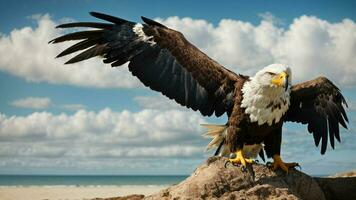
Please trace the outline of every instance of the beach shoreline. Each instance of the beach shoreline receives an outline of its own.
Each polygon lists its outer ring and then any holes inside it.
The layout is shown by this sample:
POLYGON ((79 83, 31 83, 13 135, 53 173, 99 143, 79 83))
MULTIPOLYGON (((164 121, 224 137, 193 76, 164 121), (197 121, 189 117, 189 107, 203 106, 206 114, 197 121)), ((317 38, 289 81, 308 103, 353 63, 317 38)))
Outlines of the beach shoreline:
POLYGON ((77 200, 99 198, 106 198, 113 197, 124 196, 132 194, 138 194, 149 195, 168 187, 170 185, 131 185, 109 186, 104 185, 102 186, 68 186, 63 185, 59 186, 4 186, 0 187, 0 200, 17 200, 21 199, 34 200, 77 200))

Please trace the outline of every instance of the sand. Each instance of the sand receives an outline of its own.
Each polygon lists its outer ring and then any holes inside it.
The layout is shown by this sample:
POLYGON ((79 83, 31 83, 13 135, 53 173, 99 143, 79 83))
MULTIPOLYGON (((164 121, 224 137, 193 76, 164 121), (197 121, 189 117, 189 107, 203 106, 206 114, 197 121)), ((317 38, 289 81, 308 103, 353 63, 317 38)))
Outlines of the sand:
POLYGON ((70 187, 62 186, 40 187, 35 186, 31 187, 4 187, 0 188, 0 200, 42 200, 46 199, 51 200, 75 200, 90 199, 98 197, 103 198, 112 197, 123 196, 131 194, 141 194, 148 195, 157 192, 162 189, 166 188, 168 186, 159 186, 152 185, 148 186, 116 186, 84 187, 70 187))

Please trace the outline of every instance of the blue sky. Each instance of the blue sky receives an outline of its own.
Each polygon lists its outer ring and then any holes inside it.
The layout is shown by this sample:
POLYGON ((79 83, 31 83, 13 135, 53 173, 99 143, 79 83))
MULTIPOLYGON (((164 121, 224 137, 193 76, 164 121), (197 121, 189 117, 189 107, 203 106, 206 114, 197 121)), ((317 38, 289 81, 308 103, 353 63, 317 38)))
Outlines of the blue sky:
POLYGON ((210 3, 206 1, 153 1, 148 4, 142 1, 0 1, 0 125, 0 174, 183 174, 188 174, 214 152, 204 152, 204 147, 209 141, 200 136, 204 130, 199 127, 199 123, 225 123, 226 118, 203 118, 198 114, 178 106, 156 93, 145 88, 122 67, 113 69, 103 64, 97 59, 71 66, 63 66, 64 59, 55 60, 54 56, 68 45, 48 45, 47 41, 62 33, 52 27, 59 23, 69 21, 89 21, 96 20, 88 15, 88 11, 100 11, 134 21, 138 21, 140 16, 155 18, 167 25, 183 32, 189 40, 225 66, 237 72, 250 75, 272 62, 285 62, 292 66, 294 82, 306 81, 319 75, 325 75, 340 86, 351 107, 348 113, 350 117, 350 129, 342 133, 342 144, 336 143, 336 150, 328 149, 326 155, 322 156, 304 126, 288 123, 285 127, 284 141, 282 149, 285 161, 298 161, 303 166, 303 171, 314 174, 328 174, 356 168, 355 143, 355 121, 353 117, 356 109, 355 51, 356 47, 354 1, 271 1, 267 4, 262 1, 224 1, 217 3, 210 3))

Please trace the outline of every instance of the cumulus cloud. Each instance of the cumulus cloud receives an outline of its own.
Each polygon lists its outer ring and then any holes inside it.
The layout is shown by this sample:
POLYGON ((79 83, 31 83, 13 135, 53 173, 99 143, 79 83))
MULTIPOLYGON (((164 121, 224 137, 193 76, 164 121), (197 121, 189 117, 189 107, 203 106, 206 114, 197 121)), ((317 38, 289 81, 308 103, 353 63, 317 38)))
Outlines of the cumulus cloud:
MULTIPOLYGON (((59 164, 62 170, 67 168, 89 168, 93 170, 98 167, 107 170, 108 166, 117 170, 117 167, 139 169, 141 164, 145 166, 162 167, 165 161, 157 161, 161 159, 170 160, 168 166, 172 167, 176 161, 179 163, 186 159, 197 160, 204 160, 204 149, 207 142, 201 137, 203 131, 199 124, 206 123, 199 114, 178 110, 166 110, 166 111, 147 109, 137 112, 124 111, 116 112, 107 108, 97 112, 80 110, 72 114, 54 114, 47 112, 37 112, 24 116, 8 116, 0 113, 0 168, 3 172, 8 166, 14 166, 18 169, 22 167, 27 170, 31 168, 56 168, 59 164), (162 166, 153 166, 162 162, 162 166)), ((193 167, 185 164, 186 170, 193 167)))
POLYGON ((265 13, 260 13, 259 16, 260 17, 265 21, 268 21, 273 23, 274 24, 279 25, 283 25, 284 23, 285 22, 281 19, 273 15, 272 13, 268 12, 263 12, 265 13))
MULTIPOLYGON (((82 110, 70 115, 64 113, 57 115, 47 112, 36 112, 26 116, 7 116, 3 114, 0 115, 0 135, 1 141, 33 141, 68 140, 70 143, 74 138, 82 142, 100 144, 104 145, 109 144, 132 147, 138 145, 142 147, 151 147, 154 143, 154 146, 158 144, 164 145, 175 144, 180 141, 186 144, 191 144, 200 140, 202 131, 198 125, 205 122, 198 113, 194 114, 185 111, 171 110, 163 111, 146 109, 135 113, 129 111, 115 112, 107 108, 98 112, 82 110)), ((148 149, 144 149, 145 152, 152 152, 148 149)))
MULTIPOLYGON (((74 173, 78 170, 87 169, 91 172, 97 170, 101 173, 105 170, 114 173, 120 170, 132 169, 148 174, 147 170, 157 171, 157 169, 165 169, 164 173, 169 173, 173 167, 178 170, 188 173, 208 156, 213 152, 204 153, 205 147, 209 141, 200 136, 204 131, 198 124, 206 123, 199 113, 172 109, 163 110, 159 109, 145 109, 138 112, 123 111, 117 112, 107 108, 97 112, 81 110, 71 114, 54 114, 47 112, 35 112, 29 115, 21 116, 0 114, 0 171, 5 172, 13 168, 25 170, 35 169, 42 173, 46 170, 69 170, 74 173)), ((297 161, 308 170, 313 172, 320 171, 315 168, 318 158, 326 167, 329 163, 322 159, 328 158, 330 162, 336 162, 330 156, 336 153, 342 155, 345 163, 353 155, 352 150, 354 146, 355 134, 349 134, 342 131, 342 144, 336 143, 336 150, 329 149, 325 157, 321 157, 319 148, 314 146, 313 137, 307 131, 305 126, 299 128, 287 126, 284 132, 282 150, 282 156, 288 161, 297 161), (307 150, 309 156, 303 156, 307 150)))
POLYGON ((136 87, 140 85, 139 81, 132 77, 128 70, 117 68, 105 67, 100 59, 96 58, 81 63, 64 66, 65 59, 55 59, 55 57, 70 44, 63 44, 51 45, 47 42, 65 32, 54 28, 58 24, 52 20, 48 14, 42 16, 38 15, 35 17, 37 24, 36 28, 26 27, 12 30, 9 34, 4 35, 0 35, 0 70, 4 71, 32 82, 47 82, 57 84, 65 84, 88 87, 108 88, 109 87, 136 87))
POLYGON ((46 97, 25 97, 27 98, 23 98, 14 100, 11 102, 9 104, 16 107, 34 109, 47 109, 51 107, 55 107, 66 110, 71 111, 75 111, 79 110, 86 109, 86 106, 81 104, 55 104, 50 98, 46 97))
POLYGON ((204 20, 195 20, 187 18, 170 17, 166 19, 160 19, 161 22, 184 33, 188 39, 194 43, 209 55, 227 67, 239 73, 251 75, 268 64, 281 62, 290 65, 293 71, 293 77, 298 82, 313 78, 320 75, 324 75, 329 77, 334 81, 341 85, 352 86, 356 84, 354 77, 356 74, 356 59, 353 55, 356 50, 356 24, 351 19, 345 19, 340 22, 332 23, 313 16, 303 16, 294 19, 293 23, 289 25, 287 29, 279 27, 275 17, 269 13, 263 15, 262 21, 257 25, 242 21, 229 19, 222 19, 216 27, 204 20))
MULTIPOLYGON (((289 64, 293 70, 293 75, 296 81, 302 81, 321 75, 326 75, 339 84, 347 86, 355 85, 356 79, 352 78, 356 75, 356 59, 354 55, 356 48, 356 26, 354 21, 347 19, 334 23, 312 16, 301 16, 297 18, 286 28, 280 27, 281 21, 270 13, 263 13, 261 21, 257 26, 248 22, 231 19, 222 19, 216 26, 205 20, 188 18, 170 17, 163 19, 156 19, 168 26, 184 33, 189 40, 200 48, 210 56, 227 67, 239 73, 251 75, 268 64, 279 62, 289 64)), ((68 66, 63 66, 65 59, 53 59, 58 53, 66 48, 69 44, 48 45, 47 42, 57 36, 65 32, 53 28, 58 23, 50 19, 49 14, 35 17, 38 25, 34 28, 26 27, 15 29, 9 34, 0 36, 0 69, 30 81, 38 82, 43 81, 58 84, 68 84, 89 87, 123 87, 128 88, 142 86, 137 79, 131 76, 126 67, 118 68, 112 68, 104 64, 98 59, 93 59, 81 63, 68 66)))
POLYGON ((10 105, 17 107, 35 109, 46 109, 50 107, 51 103, 51 99, 46 97, 26 97, 28 98, 18 99, 11 102, 10 101, 10 105))
POLYGON ((168 98, 162 95, 158 95, 154 96, 138 96, 134 97, 134 100, 141 108, 146 109, 157 109, 161 110, 180 109, 187 109, 175 102, 175 101, 168 98))
MULTIPOLYGON (((161 96, 139 96, 134 99, 143 110, 138 112, 123 111, 118 113, 108 109, 95 112, 85 110, 85 106, 78 104, 56 105, 64 109, 79 110, 72 114, 54 114, 47 112, 36 112, 26 116, 8 116, 0 113, 0 166, 62 166, 66 167, 76 166, 80 169, 89 166, 107 166, 111 167, 126 166, 122 160, 140 158, 134 162, 138 165, 159 165, 160 161, 144 162, 143 159, 180 158, 189 159, 201 156, 207 141, 203 141, 200 135, 203 131, 198 124, 205 123, 199 114, 182 109, 173 101, 161 96), (101 163, 100 159, 107 159, 112 162, 101 163)), ((352 20, 346 19, 340 22, 333 23, 310 16, 302 16, 296 19, 286 28, 281 28, 271 14, 264 14, 259 25, 232 19, 223 19, 216 26, 206 21, 187 18, 170 17, 166 19, 160 19, 163 23, 184 33, 187 38, 209 55, 227 67, 239 73, 251 75, 261 68, 273 62, 285 62, 293 68, 293 75, 296 81, 306 80, 322 74, 345 86, 355 85, 356 68, 352 67, 356 64, 354 53, 356 49, 356 26, 352 20)), ((53 28, 57 23, 47 15, 40 15, 34 18, 38 23, 35 28, 27 27, 16 29, 7 34, 0 35, 0 69, 29 81, 92 87, 100 87, 133 88, 142 85, 123 68, 112 68, 103 65, 99 58, 69 66, 63 66, 65 59, 53 59, 57 54, 68 46, 67 44, 47 45, 48 40, 64 33, 53 28)), ((299 148, 290 148, 290 146, 298 147, 308 141, 308 147, 319 156, 319 150, 313 146, 312 137, 303 132, 303 138, 296 134, 283 140, 288 147, 283 151, 285 155, 295 158, 302 153, 299 148)), ((347 136, 343 146, 354 147, 347 136)), ((183 161, 178 159, 177 163, 183 161)))

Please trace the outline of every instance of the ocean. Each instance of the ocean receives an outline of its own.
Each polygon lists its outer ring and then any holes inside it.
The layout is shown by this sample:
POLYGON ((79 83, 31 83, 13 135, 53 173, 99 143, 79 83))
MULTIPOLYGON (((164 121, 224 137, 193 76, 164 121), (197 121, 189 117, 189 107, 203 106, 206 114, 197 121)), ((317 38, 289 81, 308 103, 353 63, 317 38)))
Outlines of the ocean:
POLYGON ((184 175, 143 175, 145 176, 137 175, 132 176, 126 175, 85 175, 23 175, 0 175, 0 187, 26 187, 39 186, 43 187, 62 186, 66 187, 70 186, 75 187, 87 187, 91 186, 95 187, 106 186, 114 186, 137 185, 171 185, 176 184, 188 177, 184 175))
MULTIPOLYGON (((45 187, 56 187, 60 186, 67 187, 89 187, 112 186, 123 186, 138 185, 136 186, 145 185, 156 185, 163 186, 177 184, 182 181, 188 177, 187 175, 0 175, 0 187, 30 187, 34 186, 45 187)), ((329 175, 317 175, 314 177, 325 177, 329 175)))

